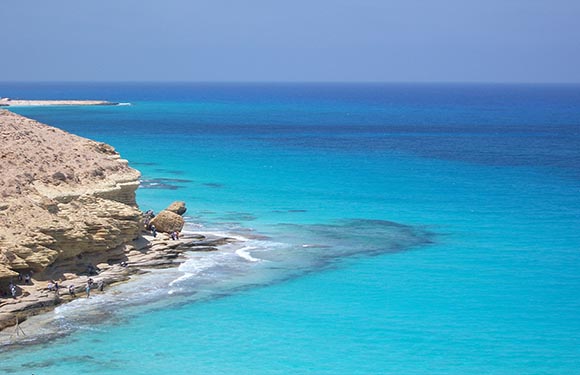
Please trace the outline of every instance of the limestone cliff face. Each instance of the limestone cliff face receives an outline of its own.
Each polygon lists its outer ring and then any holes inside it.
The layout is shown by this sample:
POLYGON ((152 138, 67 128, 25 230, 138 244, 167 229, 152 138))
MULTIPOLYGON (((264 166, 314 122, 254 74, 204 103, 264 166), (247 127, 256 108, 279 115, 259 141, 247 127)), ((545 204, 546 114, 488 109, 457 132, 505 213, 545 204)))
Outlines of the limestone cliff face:
POLYGON ((33 270, 36 277, 50 277, 83 270, 88 263, 98 263, 123 259, 125 246, 138 236, 141 228, 141 214, 136 205, 135 192, 139 184, 139 172, 131 168, 111 146, 76 136, 4 110, 0 110, 0 279, 14 276, 15 272, 33 270))

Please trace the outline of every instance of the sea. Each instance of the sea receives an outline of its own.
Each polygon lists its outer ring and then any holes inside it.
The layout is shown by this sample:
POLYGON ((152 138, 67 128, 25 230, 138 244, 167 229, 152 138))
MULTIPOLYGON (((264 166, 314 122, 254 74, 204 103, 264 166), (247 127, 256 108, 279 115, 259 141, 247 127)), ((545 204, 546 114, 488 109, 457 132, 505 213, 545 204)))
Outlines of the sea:
POLYGON ((141 209, 159 211, 178 199, 187 202, 185 233, 228 236, 239 240, 214 252, 190 252, 179 267, 151 272, 90 299, 79 299, 38 317, 39 326, 16 345, 0 345, 0 374, 60 375, 64 374, 345 375, 414 374, 580 374, 580 85, 316 83, 0 83, 0 96, 27 99, 99 99, 121 103, 115 106, 75 107, 15 107, 10 110, 75 134, 111 144, 143 176, 136 198, 141 209))

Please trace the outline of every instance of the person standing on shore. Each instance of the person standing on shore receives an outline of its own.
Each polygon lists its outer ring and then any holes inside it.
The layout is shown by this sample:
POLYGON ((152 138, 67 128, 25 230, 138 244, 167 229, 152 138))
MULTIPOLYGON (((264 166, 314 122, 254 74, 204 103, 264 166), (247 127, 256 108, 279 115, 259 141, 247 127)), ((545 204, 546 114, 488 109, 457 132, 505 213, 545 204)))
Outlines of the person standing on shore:
POLYGON ((157 236, 157 231, 155 225, 151 225, 151 231, 154 238, 157 236))
POLYGON ((87 298, 90 298, 91 284, 92 283, 87 282, 86 289, 87 298))

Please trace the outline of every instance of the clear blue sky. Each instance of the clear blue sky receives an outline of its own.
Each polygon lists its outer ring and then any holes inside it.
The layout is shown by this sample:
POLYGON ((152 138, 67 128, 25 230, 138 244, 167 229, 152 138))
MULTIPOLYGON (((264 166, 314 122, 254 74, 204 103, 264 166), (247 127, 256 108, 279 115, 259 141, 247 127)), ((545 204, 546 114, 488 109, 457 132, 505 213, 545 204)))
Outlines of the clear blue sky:
POLYGON ((580 0, 231 0, 4 0, 0 6, 0 81, 307 81, 504 82, 580 82, 580 0))

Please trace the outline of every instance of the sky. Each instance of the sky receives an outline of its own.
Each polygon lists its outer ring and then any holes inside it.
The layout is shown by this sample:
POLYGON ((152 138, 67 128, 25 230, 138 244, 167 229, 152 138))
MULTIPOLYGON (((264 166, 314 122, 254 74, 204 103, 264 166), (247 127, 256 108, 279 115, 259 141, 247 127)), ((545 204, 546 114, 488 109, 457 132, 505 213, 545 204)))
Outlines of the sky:
POLYGON ((580 83, 580 0, 230 0, 3 0, 0 9, 0 81, 173 81, 326 82, 531 82, 580 83))

